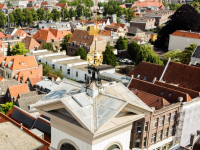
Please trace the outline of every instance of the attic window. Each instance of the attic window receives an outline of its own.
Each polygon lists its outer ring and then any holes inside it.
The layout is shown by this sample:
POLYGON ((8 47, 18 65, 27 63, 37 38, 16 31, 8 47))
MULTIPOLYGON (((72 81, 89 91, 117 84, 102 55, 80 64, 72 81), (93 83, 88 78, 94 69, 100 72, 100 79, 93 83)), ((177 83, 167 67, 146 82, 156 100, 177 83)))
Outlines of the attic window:
POLYGON ((83 37, 86 38, 86 36, 83 37))
POLYGON ((168 95, 168 97, 171 97, 172 93, 170 92, 168 95))
POLYGON ((164 95, 164 91, 162 91, 161 94, 162 97, 164 95))
POLYGON ((141 78, 140 77, 140 74, 138 74, 137 79, 141 78))
POLYGON ((147 77, 146 75, 143 80, 146 81, 147 77))

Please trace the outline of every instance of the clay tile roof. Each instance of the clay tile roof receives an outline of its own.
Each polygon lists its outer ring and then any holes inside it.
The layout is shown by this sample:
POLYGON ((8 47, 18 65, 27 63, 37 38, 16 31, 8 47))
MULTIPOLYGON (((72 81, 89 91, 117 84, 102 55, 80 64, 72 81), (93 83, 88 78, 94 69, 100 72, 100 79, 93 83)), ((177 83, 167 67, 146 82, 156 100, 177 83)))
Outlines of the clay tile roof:
POLYGON ((29 77, 29 80, 32 86, 33 86, 38 82, 42 80, 42 78, 40 77, 29 77))
POLYGON ((1 39, 0 42, 0 48, 2 48, 2 44, 4 44, 4 47, 7 48, 8 47, 1 39))
POLYGON ((191 98, 193 98, 200 97, 200 92, 185 88, 178 86, 177 86, 167 83, 156 81, 155 80, 155 84, 166 87, 172 89, 186 93, 188 93, 191 98))
POLYGON ((120 23, 116 23, 113 25, 118 26, 122 26, 120 27, 124 28, 125 24, 120 23))
POLYGON ((0 34, 0 38, 5 38, 6 37, 1 31, 0 34))
POLYGON ((38 40, 40 40, 48 42, 52 39, 54 39, 55 41, 56 37, 48 30, 50 29, 39 29, 33 37, 34 38, 38 40))
POLYGON ((19 97, 17 96, 21 93, 25 93, 29 92, 28 86, 25 84, 21 84, 19 85, 11 86, 7 89, 9 89, 9 91, 11 98, 14 97, 15 97, 15 99, 19 97))
POLYGON ((4 9, 2 8, 6 5, 4 4, 0 4, 0 9, 4 9))
POLYGON ((135 95, 141 99, 144 103, 150 107, 155 107, 156 111, 157 110, 161 108, 163 108, 163 106, 167 106, 171 104, 165 99, 159 96, 154 95, 143 91, 137 90, 131 90, 135 95))
POLYGON ((62 7, 60 8, 66 7, 66 3, 56 3, 55 7, 56 6, 62 7))
POLYGON ((17 79, 18 81, 22 81, 22 83, 25 83, 26 82, 28 78, 37 78, 41 77, 41 73, 39 68, 33 68, 35 69, 30 69, 19 71, 17 79))
POLYGON ((193 32, 180 30, 176 30, 175 32, 170 35, 176 36, 185 37, 191 38, 200 39, 200 33, 198 32, 193 32))
POLYGON ((165 9, 165 8, 162 2, 154 1, 142 1, 144 2, 139 1, 135 1, 134 3, 134 7, 135 6, 139 7, 137 6, 141 7, 145 7, 149 6, 147 7, 151 6, 155 6, 159 7, 163 9, 165 9))
POLYGON ((4 79, 1 75, 0 77, 0 81, 2 81, 4 79))
POLYGON ((134 75, 134 78, 137 78, 138 75, 140 75, 140 79, 144 79, 145 76, 147 76, 146 81, 152 82, 155 76, 157 79, 158 80, 159 80, 161 75, 162 75, 163 69, 164 71, 164 66, 159 65, 155 64, 142 61, 142 62, 139 63, 133 70, 128 73, 128 76, 134 75))
POLYGON ((119 26, 111 25, 107 25, 105 28, 105 30, 112 30, 116 32, 118 30, 119 26))
POLYGON ((125 8, 127 7, 124 5, 119 5, 120 7, 125 8))
POLYGON ((22 41, 22 43, 24 43, 26 48, 30 50, 31 49, 35 49, 35 47, 39 48, 40 44, 32 37, 27 37, 29 36, 25 37, 22 41))
POLYGON ((27 36, 29 35, 23 30, 19 29, 15 32, 14 36, 24 37, 24 35, 27 36))
POLYGON ((133 78, 131 83, 129 87, 131 89, 137 89, 151 94, 159 96, 165 98, 168 102, 173 103, 174 103, 178 102, 178 98, 181 97, 183 97, 183 101, 186 102, 191 101, 191 97, 186 93, 172 89, 162 86, 150 83, 139 79, 133 78))
POLYGON ((63 32, 56 29, 49 28, 49 31, 54 35, 57 40, 61 39, 59 38, 64 38, 63 32))
POLYGON ((12 37, 12 35, 7 34, 6 37, 12 37))
POLYGON ((111 36, 111 31, 109 30, 101 30, 99 33, 100 35, 105 36, 111 36))
MULTIPOLYGON (((89 34, 88 31, 80 30, 76 29, 72 35, 68 42, 70 43, 75 42, 75 44, 81 45, 86 44, 86 46, 91 46, 93 42, 94 38, 94 36, 89 34)), ((102 40, 98 35, 97 40, 102 40)))
POLYGON ((43 2, 42 1, 41 6, 48 5, 48 2, 43 2))

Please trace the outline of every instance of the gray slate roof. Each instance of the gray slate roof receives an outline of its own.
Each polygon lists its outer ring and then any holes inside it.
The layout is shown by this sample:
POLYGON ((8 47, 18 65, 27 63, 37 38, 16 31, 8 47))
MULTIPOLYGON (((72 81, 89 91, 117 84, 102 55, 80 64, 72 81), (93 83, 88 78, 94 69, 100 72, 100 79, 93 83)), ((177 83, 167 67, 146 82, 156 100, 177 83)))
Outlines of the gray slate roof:
POLYGON ((200 45, 198 45, 192 55, 192 57, 196 58, 200 58, 200 45))
POLYGON ((31 91, 27 93, 21 93, 19 94, 19 98, 24 98, 32 96, 38 95, 38 92, 36 91, 31 91))
POLYGON ((7 91, 9 86, 18 85, 18 81, 16 80, 4 80, 6 81, 1 81, 0 84, 0 95, 5 95, 7 91))
POLYGON ((139 33, 143 33, 145 32, 140 29, 136 27, 130 26, 132 27, 128 27, 128 33, 136 34, 139 33))

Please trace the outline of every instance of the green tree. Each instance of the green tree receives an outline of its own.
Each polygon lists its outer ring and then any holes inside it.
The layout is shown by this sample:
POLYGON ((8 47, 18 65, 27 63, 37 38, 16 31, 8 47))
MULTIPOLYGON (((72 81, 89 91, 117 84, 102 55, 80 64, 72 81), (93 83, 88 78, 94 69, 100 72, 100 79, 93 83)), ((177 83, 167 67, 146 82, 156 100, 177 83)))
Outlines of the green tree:
POLYGON ((11 56, 12 52, 11 54, 10 42, 8 42, 7 55, 7 56, 11 56))
POLYGON ((53 44, 51 43, 44 43, 43 45, 43 49, 48 49, 46 50, 54 51, 53 44))
POLYGON ((86 60, 87 58, 87 54, 82 47, 78 47, 80 48, 75 51, 75 56, 80 56, 81 58, 82 59, 86 60))
POLYGON ((67 0, 60 0, 59 4, 60 3, 67 3, 67 0))
POLYGON ((22 10, 18 8, 19 9, 16 9, 12 12, 14 17, 14 19, 16 24, 21 26, 22 24, 23 19, 24 21, 24 15, 22 10))
POLYGON ((15 20, 13 14, 11 13, 8 14, 9 20, 8 18, 9 23, 14 23, 15 20))
POLYGON ((127 49, 128 41, 128 39, 126 38, 122 38, 124 37, 120 36, 116 43, 115 48, 119 50, 123 50, 127 49))
POLYGON ((90 26, 88 26, 87 29, 87 31, 90 31, 90 26))
POLYGON ((130 22, 133 17, 134 17, 134 13, 132 9, 128 9, 126 12, 126 15, 125 16, 128 22, 130 22))
POLYGON ((71 36, 71 34, 66 34, 68 35, 65 35, 63 40, 61 44, 59 45, 63 48, 60 50, 66 50, 67 53, 67 45, 69 44, 67 44, 71 36))
POLYGON ((172 50, 174 51, 169 51, 166 53, 162 55, 162 59, 164 64, 166 64, 169 58, 171 58, 171 61, 177 62, 181 62, 180 61, 179 57, 181 52, 178 50, 172 50))
POLYGON ((37 21, 38 19, 38 15, 34 8, 33 7, 30 11, 31 15, 32 15, 33 21, 37 21))
POLYGON ((45 14, 45 13, 44 9, 40 8, 37 10, 37 15, 39 20, 45 20, 46 19, 45 14))
POLYGON ((9 1, 11 0, 9 0, 7 6, 13 6, 11 2, 9 1))
POLYGON ((63 79, 63 75, 61 70, 55 70, 57 71, 53 71, 52 75, 53 74, 57 76, 61 79, 63 79))
POLYGON ((196 44, 190 44, 190 46, 189 47, 185 47, 185 50, 182 51, 179 56, 180 62, 184 64, 189 64, 192 54, 194 51, 196 47, 196 44))
POLYGON ((177 3, 175 4, 169 4, 170 10, 175 10, 179 9, 182 5, 181 3, 177 3))
POLYGON ((183 5, 170 17, 170 19, 162 29, 158 32, 158 36, 156 42, 155 40, 155 45, 158 47, 163 47, 167 48, 168 46, 169 39, 169 35, 176 31, 177 30, 185 30, 200 31, 200 20, 196 18, 200 18, 200 14, 195 10, 195 8, 187 4, 183 5))
POLYGON ((69 12, 70 18, 75 17, 76 17, 77 13, 74 9, 73 11, 73 8, 70 8, 69 12))
POLYGON ((23 11, 24 20, 23 20, 25 24, 26 24, 26 23, 30 25, 31 23, 32 25, 33 19, 32 15, 28 8, 24 8, 23 11))
POLYGON ((121 18, 117 17, 117 23, 121 23, 120 19, 121 18))
POLYGON ((63 7, 61 11, 62 12, 61 16, 62 14, 62 19, 65 20, 65 19, 70 17, 70 15, 68 9, 67 9, 63 7))
POLYGON ((14 104, 12 102, 8 102, 4 104, 3 103, 0 109, 0 113, 1 111, 4 115, 5 114, 14 107, 14 104))
POLYGON ((132 42, 128 45, 128 47, 127 51, 129 55, 130 55, 133 60, 134 61, 135 61, 137 54, 140 49, 140 45, 139 45, 135 42, 134 41, 132 42))
POLYGON ((52 19, 55 21, 60 21, 61 14, 60 13, 57 9, 53 9, 51 13, 52 19))
POLYGON ((6 19, 7 19, 4 13, 0 11, 0 26, 4 26, 6 23, 6 19))
POLYGON ((29 52, 30 51, 25 48, 25 44, 21 42, 19 42, 14 46, 12 48, 12 52, 11 50, 12 53, 10 54, 15 55, 27 55, 25 54, 29 52))
POLYGON ((83 11, 84 7, 82 5, 78 5, 76 8, 76 10, 78 17, 81 17, 83 15, 83 11))
POLYGON ((118 65, 117 64, 117 60, 115 55, 114 54, 113 50, 108 43, 105 50, 103 53, 103 63, 106 64, 114 66, 118 65))

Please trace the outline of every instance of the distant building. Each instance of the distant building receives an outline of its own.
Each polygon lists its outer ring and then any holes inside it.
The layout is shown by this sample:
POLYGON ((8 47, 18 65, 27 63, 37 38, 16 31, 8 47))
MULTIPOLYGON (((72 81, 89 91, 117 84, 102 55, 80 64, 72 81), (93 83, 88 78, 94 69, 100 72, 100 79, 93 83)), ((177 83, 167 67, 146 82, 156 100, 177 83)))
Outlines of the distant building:
POLYGON ((133 18, 130 22, 130 27, 132 27, 133 26, 138 28, 144 31, 147 30, 151 29, 155 29, 156 28, 155 23, 156 22, 155 18, 141 17, 135 17, 137 18, 133 18))

